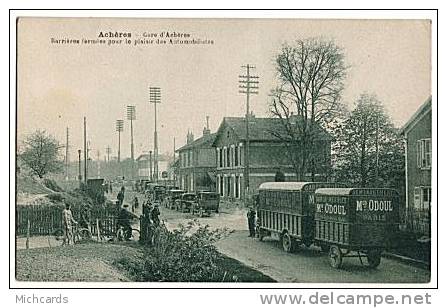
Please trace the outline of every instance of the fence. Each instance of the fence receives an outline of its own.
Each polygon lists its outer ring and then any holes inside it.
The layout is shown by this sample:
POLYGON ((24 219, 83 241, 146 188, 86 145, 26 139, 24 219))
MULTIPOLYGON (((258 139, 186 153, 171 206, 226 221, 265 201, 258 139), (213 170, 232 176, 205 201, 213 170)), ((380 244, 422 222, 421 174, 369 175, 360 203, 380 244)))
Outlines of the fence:
POLYGON ((62 228, 62 213, 60 208, 53 206, 38 206, 34 205, 32 206, 18 206, 16 209, 16 236, 24 236, 27 234, 28 224, 28 220, 30 224, 29 227, 29 235, 44 235, 53 234, 57 230, 62 228))
MULTIPOLYGON (((35 205, 31 206, 17 206, 16 211, 16 236, 26 236, 28 231, 28 220, 29 222, 29 236, 42 235, 49 235, 54 234, 55 231, 62 229, 62 208, 56 206, 44 205, 35 205)), ((102 235, 111 235, 116 234, 117 213, 117 209, 110 207, 95 207, 81 215, 81 208, 72 208, 74 219, 80 223, 82 227, 90 227, 92 234, 97 234, 97 219, 102 235)))

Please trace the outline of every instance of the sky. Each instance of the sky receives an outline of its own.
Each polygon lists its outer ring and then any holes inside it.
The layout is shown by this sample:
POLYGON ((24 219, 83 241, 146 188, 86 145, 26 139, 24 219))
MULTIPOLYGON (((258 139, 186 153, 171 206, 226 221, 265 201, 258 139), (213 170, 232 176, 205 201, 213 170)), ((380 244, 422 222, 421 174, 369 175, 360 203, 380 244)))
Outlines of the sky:
POLYGON ((134 140, 136 156, 153 148, 154 106, 149 103, 149 86, 161 87, 161 103, 157 107, 159 153, 173 152, 174 144, 179 149, 186 141, 187 132, 191 130, 196 138, 200 137, 206 122, 206 116, 210 116, 210 130, 216 131, 224 116, 243 116, 245 112, 245 96, 238 93, 238 76, 243 74, 242 65, 249 64, 256 66, 252 73, 259 76, 259 94, 251 97, 251 110, 259 117, 268 116, 269 91, 276 86, 274 59, 283 43, 313 37, 332 40, 345 51, 345 62, 349 65, 342 100, 350 108, 362 92, 373 93, 382 101, 396 127, 402 126, 431 94, 431 23, 427 20, 355 20, 305 19, 148 19, 112 18, 20 18, 18 25, 18 45, 17 132, 19 140, 37 129, 44 129, 64 143, 67 126, 70 133, 70 156, 73 161, 77 158, 77 150, 83 147, 83 117, 87 117, 88 139, 95 158, 98 151, 102 160, 107 146, 111 147, 113 156, 117 156, 118 134, 115 130, 116 119, 125 119, 124 131, 121 136, 121 157, 130 157, 130 125, 126 118, 126 105, 135 105, 134 140), (157 34, 159 39, 162 32, 190 34, 189 39, 211 40, 213 44, 184 45, 156 44, 134 45, 134 39, 145 39, 145 33, 157 34), (97 40, 100 32, 107 33, 111 32, 131 33, 130 45, 122 38, 122 44, 68 44, 52 43, 52 40, 81 39, 97 40))

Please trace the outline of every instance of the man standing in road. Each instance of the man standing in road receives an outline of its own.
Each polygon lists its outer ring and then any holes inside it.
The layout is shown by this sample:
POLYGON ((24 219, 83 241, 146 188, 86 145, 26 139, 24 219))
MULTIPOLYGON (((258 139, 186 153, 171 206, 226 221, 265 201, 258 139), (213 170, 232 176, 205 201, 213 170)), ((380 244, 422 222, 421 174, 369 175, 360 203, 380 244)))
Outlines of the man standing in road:
POLYGON ((160 217, 160 212, 157 204, 155 204, 154 207, 151 212, 151 219, 156 227, 157 226, 158 226, 160 222, 159 215, 160 217))
POLYGON ((63 245, 73 245, 74 243, 73 230, 73 224, 77 224, 78 223, 74 220, 72 212, 70 208, 70 204, 67 203, 64 210, 62 212, 62 216, 64 235, 63 245))
POLYGON ((250 205, 249 210, 247 213, 248 224, 249 230, 249 237, 255 237, 255 227, 256 213, 253 207, 251 206, 250 205))
POLYGON ((124 188, 123 186, 117 196, 119 206, 123 205, 124 197, 124 188))

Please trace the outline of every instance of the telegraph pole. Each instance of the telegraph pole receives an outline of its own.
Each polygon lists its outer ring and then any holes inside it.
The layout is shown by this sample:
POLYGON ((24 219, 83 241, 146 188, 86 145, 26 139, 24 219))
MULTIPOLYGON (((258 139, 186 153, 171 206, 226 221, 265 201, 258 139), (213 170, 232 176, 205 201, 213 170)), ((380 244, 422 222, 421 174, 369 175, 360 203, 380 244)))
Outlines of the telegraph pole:
POLYGON ((67 126, 66 131, 66 147, 65 145, 66 151, 65 159, 66 177, 66 181, 68 181, 69 177, 69 129, 67 126))
POLYGON ((79 184, 79 188, 81 188, 82 184, 82 180, 81 163, 81 154, 82 150, 80 149, 78 149, 78 176, 79 184))
POLYGON ((149 90, 149 95, 150 103, 154 104, 154 180, 157 181, 158 179, 158 143, 157 122, 157 104, 161 103, 161 89, 158 87, 150 87, 149 90))
POLYGON ((136 178, 135 177, 135 172, 134 151, 133 132, 133 121, 136 120, 136 107, 132 105, 128 105, 127 108, 127 119, 130 120, 131 130, 131 151, 132 171, 132 179, 136 178))
POLYGON ((99 180, 100 176, 100 152, 101 151, 97 150, 97 177, 99 180))
POLYGON ((152 165, 152 151, 149 151, 149 179, 152 183, 153 178, 152 165))
POLYGON ((86 185, 87 183, 87 165, 88 161, 87 152, 87 134, 86 121, 86 117, 84 117, 84 181, 86 185))
POLYGON ((246 104, 245 127, 245 137, 244 160, 245 164, 244 169, 244 179, 245 199, 246 204, 249 190, 249 124, 250 110, 250 106, 249 102, 251 94, 258 94, 258 88, 259 80, 258 82, 259 77, 257 76, 250 75, 250 69, 254 69, 255 67, 248 64, 241 67, 246 69, 246 75, 239 75, 239 93, 246 94, 246 104))
POLYGON ((124 121, 122 120, 116 120, 116 130, 118 133, 118 163, 120 163, 120 137, 122 130, 123 132, 124 121))
POLYGON ((110 146, 107 146, 106 150, 107 158, 107 162, 111 161, 110 160, 111 149, 110 146))
POLYGON ((176 171, 174 165, 175 167, 175 149, 176 151, 175 136, 173 139, 173 164, 172 162, 173 169, 172 167, 173 174, 172 172, 173 176, 173 183, 175 186, 176 182, 176 171))

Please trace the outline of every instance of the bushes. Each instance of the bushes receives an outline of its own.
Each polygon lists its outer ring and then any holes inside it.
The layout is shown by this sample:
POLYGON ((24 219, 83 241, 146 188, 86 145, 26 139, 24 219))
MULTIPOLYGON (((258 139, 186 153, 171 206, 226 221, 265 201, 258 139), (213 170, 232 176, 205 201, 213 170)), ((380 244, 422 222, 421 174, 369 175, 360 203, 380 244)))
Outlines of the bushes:
POLYGON ((125 259, 121 259, 117 262, 119 267, 123 267, 132 275, 135 280, 140 281, 197 282, 219 282, 223 280, 225 275, 225 270, 219 267, 222 257, 217 250, 213 243, 227 234, 228 230, 224 229, 210 230, 208 226, 199 225, 196 221, 191 221, 187 226, 180 225, 178 229, 170 231, 164 227, 160 227, 157 231, 155 245, 144 247, 144 258, 142 262, 135 262, 125 259))
POLYGON ((44 179, 43 181, 43 185, 47 188, 48 188, 55 192, 62 192, 64 191, 61 187, 56 184, 56 181, 49 179, 44 179))

